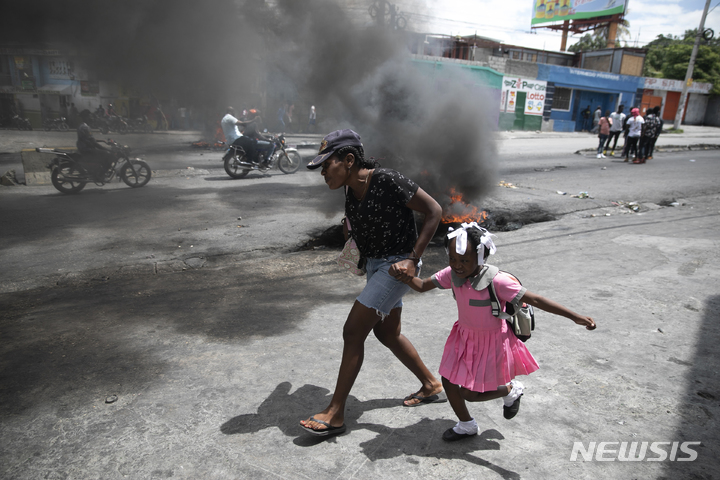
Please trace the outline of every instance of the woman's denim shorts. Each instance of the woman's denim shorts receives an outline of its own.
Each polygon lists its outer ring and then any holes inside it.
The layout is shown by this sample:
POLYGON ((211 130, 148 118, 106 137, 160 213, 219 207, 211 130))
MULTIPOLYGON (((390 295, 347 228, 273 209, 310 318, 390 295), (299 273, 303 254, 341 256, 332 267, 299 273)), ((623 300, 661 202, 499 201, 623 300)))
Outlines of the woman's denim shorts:
MULTIPOLYGON (((366 271, 367 283, 361 294, 357 297, 357 301, 369 308, 374 308, 383 321, 393 308, 403 307, 402 297, 410 290, 409 286, 397 280, 388 273, 388 271, 391 265, 409 257, 408 253, 399 255, 394 255, 382 258, 368 258, 366 264, 366 271)), ((416 275, 420 274, 421 261, 420 261, 416 275)))

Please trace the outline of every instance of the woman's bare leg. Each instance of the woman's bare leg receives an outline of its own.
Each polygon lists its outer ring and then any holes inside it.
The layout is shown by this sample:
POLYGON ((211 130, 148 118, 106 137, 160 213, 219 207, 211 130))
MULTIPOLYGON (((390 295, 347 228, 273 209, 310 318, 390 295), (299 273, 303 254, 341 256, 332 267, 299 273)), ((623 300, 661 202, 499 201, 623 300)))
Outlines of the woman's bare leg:
MULTIPOLYGON (((335 391, 328 407, 318 414, 314 415, 316 419, 325 421, 335 428, 344 424, 344 413, 346 402, 363 362, 364 356, 364 343, 373 326, 379 322, 380 318, 375 311, 355 301, 344 326, 343 332, 344 348, 335 391)), ((300 422, 303 426, 322 431, 326 426, 308 419, 300 422)))
MULTIPOLYGON (((382 344, 389 348, 396 357, 421 381, 422 386, 419 392, 421 396, 430 396, 443 391, 442 384, 428 369, 422 361, 416 350, 412 344, 401 332, 401 316, 402 308, 394 308, 390 313, 383 321, 376 324, 373 329, 375 335, 382 344)), ((405 403, 411 405, 419 403, 420 401, 412 398, 405 403)))

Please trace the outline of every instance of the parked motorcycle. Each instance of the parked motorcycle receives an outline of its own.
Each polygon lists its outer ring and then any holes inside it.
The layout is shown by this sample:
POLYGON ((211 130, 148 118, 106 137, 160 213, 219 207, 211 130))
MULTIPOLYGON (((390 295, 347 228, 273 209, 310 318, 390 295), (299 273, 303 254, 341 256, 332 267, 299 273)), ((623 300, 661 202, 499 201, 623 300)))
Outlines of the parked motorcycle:
POLYGON ((12 126, 20 130, 33 130, 32 126, 30 122, 27 118, 23 118, 18 115, 14 115, 12 118, 12 126))
POLYGON ((65 117, 58 117, 60 118, 46 119, 43 122, 43 127, 45 131, 56 130, 63 131, 67 131, 69 128, 65 117))
POLYGON ((110 131, 114 131, 119 133, 124 134, 128 133, 128 125, 124 118, 116 115, 112 115, 107 118, 107 124, 110 131))
POLYGON ((258 163, 253 163, 243 148, 239 146, 230 145, 223 158, 225 171, 231 178, 244 178, 250 171, 254 170, 264 173, 276 166, 281 171, 286 174, 291 174, 296 172, 299 168, 302 161, 301 157, 295 148, 285 147, 285 138, 282 134, 273 138, 271 150, 266 155, 261 154, 258 163))
POLYGON ((133 132, 146 133, 153 133, 154 129, 151 123, 148 121, 147 116, 143 115, 142 117, 131 119, 126 120, 129 131, 133 132))
POLYGON ((36 148, 36 152, 56 155, 47 167, 51 170, 51 180, 54 187, 61 192, 67 194, 80 192, 88 182, 93 182, 97 185, 101 186, 113 180, 116 176, 130 187, 138 188, 147 184, 151 178, 151 171, 148 163, 136 158, 128 158, 131 151, 128 146, 122 146, 110 139, 106 142, 111 148, 111 152, 115 158, 105 171, 100 172, 98 161, 91 156, 84 156, 78 152, 69 152, 57 149, 41 148, 36 148))

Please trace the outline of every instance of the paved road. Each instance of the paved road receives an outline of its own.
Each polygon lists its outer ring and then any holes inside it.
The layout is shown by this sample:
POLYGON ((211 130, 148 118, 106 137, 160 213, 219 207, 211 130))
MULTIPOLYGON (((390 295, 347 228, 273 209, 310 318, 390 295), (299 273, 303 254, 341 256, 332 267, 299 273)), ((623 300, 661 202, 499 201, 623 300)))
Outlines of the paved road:
MULTIPOLYGON (((0 476, 4 478, 407 478, 713 478, 720 465, 713 448, 719 444, 718 342, 720 198, 718 154, 709 151, 664 153, 644 167, 567 153, 557 157, 503 158, 498 185, 481 207, 528 217, 535 213, 553 213, 557 219, 498 234, 499 251, 491 262, 518 275, 530 289, 594 317, 600 328, 588 333, 562 318, 539 312, 537 329, 528 344, 542 368, 524 381, 527 387, 520 414, 512 421, 503 420, 499 402, 471 405, 482 434, 462 444, 445 444, 439 436, 455 422, 447 404, 403 409, 400 399, 417 388, 411 374, 373 339, 368 339, 364 366, 348 403, 348 434, 320 443, 302 432, 296 423, 323 408, 333 387, 341 353, 342 322, 363 283, 334 266, 335 249, 291 252, 293 246, 337 221, 336 202, 313 172, 230 180, 218 169, 192 175, 166 171, 141 190, 116 184, 65 197, 50 187, 5 187, 0 190, 2 281, 0 311, 0 476), (596 461, 615 458, 623 442, 671 442, 654 446, 667 452, 664 459, 649 449, 643 462, 596 461), (606 454, 589 461, 570 461, 575 441, 587 449, 604 441, 606 454), (685 463, 688 453, 672 447, 684 441, 696 441, 697 460, 685 463), (587 190, 594 198, 572 198, 570 194, 587 190), (636 213, 623 202, 640 201, 636 213)), ((409 295, 404 310, 404 330, 434 372, 456 313, 451 294, 437 291, 409 295)), ((444 251, 436 245, 427 252, 425 275, 444 267, 444 251)), ((518 139, 515 149, 532 149, 531 139, 518 139)))

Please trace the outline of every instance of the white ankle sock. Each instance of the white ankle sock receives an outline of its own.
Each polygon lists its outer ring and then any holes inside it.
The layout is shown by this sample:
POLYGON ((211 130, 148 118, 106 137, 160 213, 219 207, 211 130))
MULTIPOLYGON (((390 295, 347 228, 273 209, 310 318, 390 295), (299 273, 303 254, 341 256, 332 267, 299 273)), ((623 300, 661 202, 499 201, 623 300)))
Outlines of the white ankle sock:
POLYGON ((507 386, 510 388, 510 393, 506 396, 502 397, 504 406, 509 407, 522 395, 524 387, 518 380, 513 379, 507 386))
POLYGON ((453 428, 454 432, 458 434, 478 434, 478 426, 476 421, 474 418, 469 421, 465 422, 458 422, 453 428))

